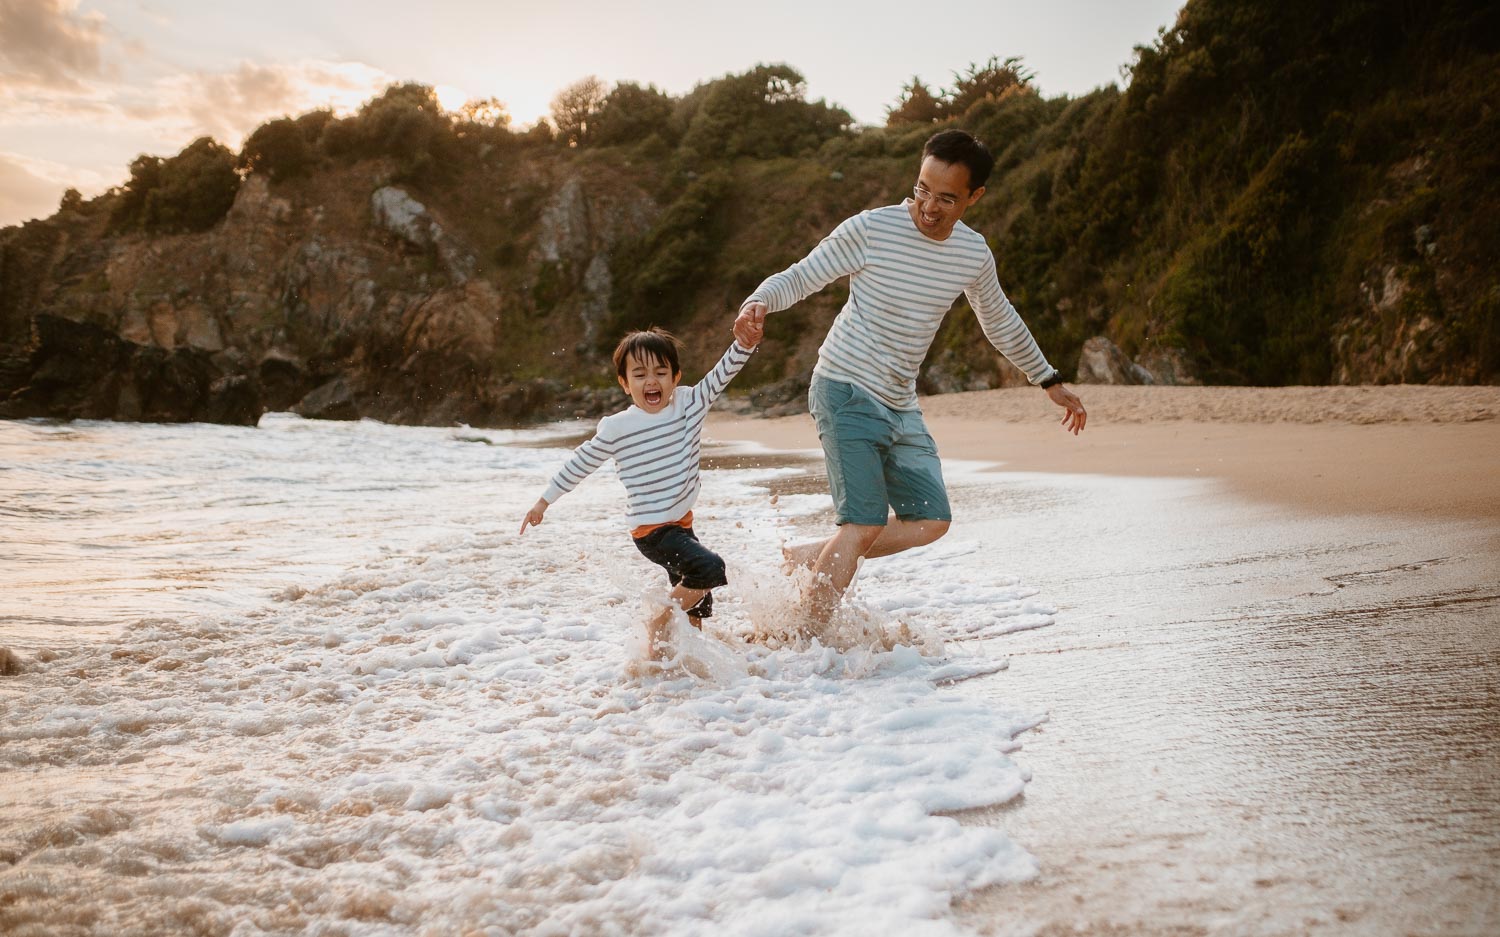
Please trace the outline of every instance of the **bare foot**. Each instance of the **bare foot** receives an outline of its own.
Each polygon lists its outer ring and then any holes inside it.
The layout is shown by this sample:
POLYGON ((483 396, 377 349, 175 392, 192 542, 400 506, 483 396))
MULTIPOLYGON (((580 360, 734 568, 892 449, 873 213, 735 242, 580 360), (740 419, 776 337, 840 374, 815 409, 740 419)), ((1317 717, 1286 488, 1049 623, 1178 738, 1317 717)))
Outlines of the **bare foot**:
POLYGON ((783 559, 781 570, 785 575, 790 575, 799 568, 813 568, 826 543, 825 539, 794 544, 784 543, 782 547, 783 559))
POLYGON ((658 662, 667 660, 672 656, 668 630, 666 620, 654 620, 647 624, 646 634, 647 640, 647 660, 658 662))

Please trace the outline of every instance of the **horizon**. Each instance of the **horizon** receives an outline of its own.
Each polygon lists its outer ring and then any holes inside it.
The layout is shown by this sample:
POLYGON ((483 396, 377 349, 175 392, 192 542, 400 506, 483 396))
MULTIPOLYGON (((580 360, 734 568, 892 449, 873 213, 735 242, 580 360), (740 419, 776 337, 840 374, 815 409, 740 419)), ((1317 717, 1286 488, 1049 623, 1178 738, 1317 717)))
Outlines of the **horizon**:
POLYGON ((786 63, 806 77, 807 98, 843 107, 859 126, 879 125, 913 77, 934 89, 950 86, 955 75, 990 58, 1020 57, 1043 96, 1077 96, 1120 81, 1136 46, 1147 44, 1176 20, 1179 0, 1133 0, 1126 4, 1076 0, 1039 9, 1013 2, 986 5, 968 0, 946 7, 947 19, 926 24, 915 36, 898 29, 844 44, 828 41, 857 9, 860 23, 904 21, 908 9, 889 1, 822 4, 813 9, 781 0, 759 7, 753 17, 735 10, 702 10, 681 0, 651 3, 653 18, 597 0, 578 0, 542 11, 527 5, 450 0, 421 23, 406 22, 404 8, 383 0, 360 5, 360 15, 346 16, 344 3, 274 1, 249 11, 199 7, 180 0, 7 0, 0 13, 0 228, 53 214, 68 187, 90 199, 127 180, 130 161, 143 154, 170 156, 205 134, 238 151, 249 132, 269 120, 327 107, 348 115, 393 83, 413 81, 433 87, 445 109, 456 110, 469 100, 499 98, 517 129, 548 116, 550 100, 567 85, 593 75, 609 86, 632 80, 680 97, 699 84, 765 64, 786 63), (799 30, 785 26, 795 14, 805 23, 799 30), (998 29, 971 28, 973 23, 995 23, 998 29))

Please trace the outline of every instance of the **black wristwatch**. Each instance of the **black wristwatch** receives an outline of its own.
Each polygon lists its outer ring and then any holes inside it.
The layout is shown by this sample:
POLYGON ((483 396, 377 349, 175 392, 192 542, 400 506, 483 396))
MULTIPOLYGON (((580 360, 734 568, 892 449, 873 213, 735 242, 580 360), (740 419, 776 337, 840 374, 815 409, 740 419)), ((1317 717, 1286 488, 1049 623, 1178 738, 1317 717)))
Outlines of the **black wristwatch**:
POLYGON ((1047 389, 1053 386, 1063 383, 1063 378, 1060 370, 1054 370, 1053 374, 1039 383, 1038 386, 1043 389, 1047 389))

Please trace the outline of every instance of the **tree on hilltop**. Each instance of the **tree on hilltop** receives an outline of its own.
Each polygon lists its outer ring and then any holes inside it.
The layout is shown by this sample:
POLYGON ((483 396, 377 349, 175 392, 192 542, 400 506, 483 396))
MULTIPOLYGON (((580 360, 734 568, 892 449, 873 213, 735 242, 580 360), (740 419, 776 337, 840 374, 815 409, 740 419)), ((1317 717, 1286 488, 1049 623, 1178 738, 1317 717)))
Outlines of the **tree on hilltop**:
POLYGON ((846 111, 821 101, 807 102, 805 77, 786 64, 759 65, 744 74, 727 76, 695 89, 683 103, 687 123, 682 145, 690 152, 706 158, 746 156, 766 158, 807 153, 848 128, 854 121, 846 111))
POLYGON ((246 139, 237 162, 238 168, 264 173, 273 181, 281 181, 303 174, 315 162, 317 155, 314 147, 309 141, 301 124, 292 118, 285 117, 264 123, 246 139))
POLYGON ((981 101, 988 99, 999 100, 1019 89, 1028 88, 1035 74, 1021 64, 1021 58, 1016 56, 1009 57, 1002 61, 997 56, 993 56, 983 65, 971 63, 965 72, 954 74, 954 86, 947 96, 947 106, 950 116, 961 116, 981 101))
POLYGON ((241 180, 236 170, 234 153, 208 136, 193 141, 176 156, 168 159, 146 155, 139 156, 131 165, 131 178, 125 184, 110 220, 113 230, 139 229, 151 232, 172 233, 205 230, 220 221, 232 205, 241 180))
POLYGON ((1013 94, 1032 90, 1033 73, 1023 65, 1020 57, 1012 56, 1003 60, 993 56, 983 64, 971 63, 964 72, 953 72, 954 82, 952 88, 931 90, 917 77, 904 86, 896 104, 887 110, 887 127, 915 124, 926 124, 962 117, 982 102, 1003 100, 1013 94))
POLYGON ((591 136, 592 142, 601 145, 614 145, 638 142, 656 134, 662 136, 664 140, 674 136, 672 131, 673 99, 653 85, 642 86, 633 82, 619 82, 606 96, 596 114, 591 136))
POLYGON ((946 111, 946 105, 940 94, 935 96, 917 76, 913 76, 911 82, 903 86, 902 93, 895 106, 887 109, 886 126, 891 127, 909 124, 925 124, 934 123, 944 118, 946 111))
POLYGON ((598 77, 590 75, 564 88, 553 98, 550 108, 557 136, 570 146, 579 146, 590 142, 595 119, 604 105, 607 97, 604 84, 598 77))

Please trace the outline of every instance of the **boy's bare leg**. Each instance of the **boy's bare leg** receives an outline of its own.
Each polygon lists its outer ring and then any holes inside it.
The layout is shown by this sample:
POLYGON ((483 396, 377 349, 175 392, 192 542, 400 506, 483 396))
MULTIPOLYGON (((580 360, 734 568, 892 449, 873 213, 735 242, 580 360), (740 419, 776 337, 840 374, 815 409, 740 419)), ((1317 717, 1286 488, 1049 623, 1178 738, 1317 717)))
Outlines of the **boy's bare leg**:
MULTIPOLYGON (((647 622, 648 659, 656 661, 663 660, 668 656, 669 647, 667 626, 675 609, 691 609, 710 590, 698 589, 691 589, 680 585, 673 588, 669 596, 670 605, 654 616, 647 622)), ((702 626, 695 622, 695 626, 702 626)))
MULTIPOLYGON (((940 520, 903 520, 891 517, 865 555, 869 558, 886 556, 931 543, 943 536, 949 528, 949 522, 940 520)), ((787 573, 798 567, 815 568, 824 550, 834 538, 830 537, 824 540, 782 548, 787 573)))

